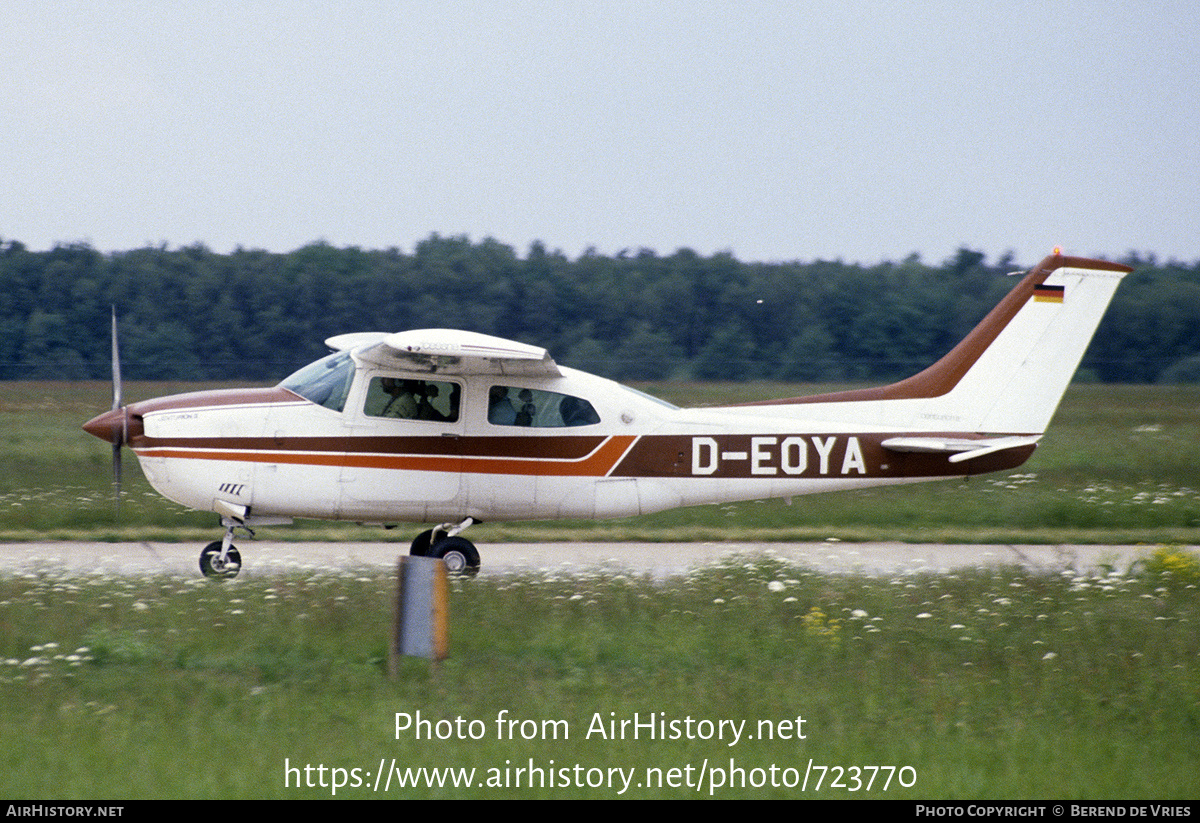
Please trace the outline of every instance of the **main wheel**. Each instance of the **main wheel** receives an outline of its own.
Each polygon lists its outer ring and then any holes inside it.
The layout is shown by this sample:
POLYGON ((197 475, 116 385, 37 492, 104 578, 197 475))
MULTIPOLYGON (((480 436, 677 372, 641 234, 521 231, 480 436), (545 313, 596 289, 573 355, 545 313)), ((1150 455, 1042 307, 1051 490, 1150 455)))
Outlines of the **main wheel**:
POLYGON ((410 555, 415 556, 428 556, 431 548, 432 532, 432 528, 419 534, 412 542, 410 551, 410 555))
POLYGON ((220 560, 222 541, 216 541, 207 545, 201 553, 199 562, 200 570, 206 577, 225 578, 233 578, 239 573, 241 566, 240 553, 236 547, 230 546, 224 562, 220 560))
POLYGON ((456 536, 445 538, 432 547, 428 556, 442 559, 446 564, 448 573, 463 576, 473 576, 478 573, 480 566, 480 556, 474 545, 469 541, 461 537, 456 536))

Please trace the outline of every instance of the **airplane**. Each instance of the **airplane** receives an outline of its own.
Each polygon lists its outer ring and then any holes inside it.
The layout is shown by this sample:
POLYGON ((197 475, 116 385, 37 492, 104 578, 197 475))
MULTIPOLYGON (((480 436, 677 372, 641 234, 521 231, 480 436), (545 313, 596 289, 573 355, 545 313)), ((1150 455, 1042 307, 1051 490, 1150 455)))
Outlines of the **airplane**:
POLYGON ((468 331, 437 329, 342 334, 325 341, 333 353, 302 368, 274 387, 195 392, 123 404, 114 309, 113 320, 113 408, 86 423, 83 430, 112 444, 117 483, 122 446, 132 448, 151 487, 177 504, 218 514, 225 536, 203 548, 198 565, 205 576, 231 577, 242 568, 234 533, 310 517, 394 526, 399 521, 438 523, 412 540, 410 554, 443 558, 450 572, 471 575, 481 567, 478 549, 461 534, 472 524, 487 521, 625 517, 675 508, 970 476, 1016 468, 1034 452, 1128 266, 1066 255, 1057 248, 1018 283, 958 345, 926 370, 892 385, 713 408, 683 409, 607 379, 558 365, 544 348, 468 331))

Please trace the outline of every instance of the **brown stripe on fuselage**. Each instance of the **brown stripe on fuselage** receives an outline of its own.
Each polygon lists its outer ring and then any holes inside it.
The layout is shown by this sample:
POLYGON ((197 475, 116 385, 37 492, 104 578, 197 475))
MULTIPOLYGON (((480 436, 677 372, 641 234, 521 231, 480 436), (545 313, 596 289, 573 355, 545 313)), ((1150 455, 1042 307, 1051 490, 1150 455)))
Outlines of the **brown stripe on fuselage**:
POLYGON ((447 435, 431 436, 250 437, 179 438, 153 438, 144 436, 130 442, 137 449, 182 449, 280 452, 430 455, 453 455, 461 457, 514 457, 559 460, 581 460, 594 451, 606 440, 604 436, 568 436, 488 437, 447 435))
POLYGON ((1055 254, 1047 257, 1025 276, 979 324, 943 358, 916 375, 886 386, 783 399, 747 402, 736 406, 782 405, 939 397, 948 394, 1033 295, 1037 288, 1058 268, 1080 268, 1130 273, 1132 268, 1121 264, 1055 254))
MULTIPOLYGON (((882 447, 882 441, 912 432, 858 434, 682 435, 650 435, 642 436, 610 474, 614 477, 690 477, 778 479, 815 478, 854 478, 957 477, 1011 469, 1024 463, 1037 447, 1032 445, 1008 449, 958 463, 949 463, 950 453, 895 452, 882 447), (719 454, 714 471, 695 473, 693 461, 697 440, 716 441, 719 454), (797 450, 803 444, 803 471, 794 470, 801 459, 797 450), (737 455, 726 460, 725 454, 737 455), (851 449, 850 440, 857 441, 851 449)), ((921 433, 931 438, 982 439, 977 433, 921 433)), ((703 460, 710 459, 706 446, 703 460)))
POLYGON ((398 440, 424 440, 436 442, 442 447, 437 451, 427 447, 423 452, 403 452, 394 447, 376 451, 363 450, 362 441, 388 438, 328 438, 320 451, 294 451, 275 445, 275 441, 255 438, 196 438, 186 442, 176 440, 173 445, 151 445, 148 437, 133 446, 140 455, 153 457, 262 463, 392 469, 396 470, 556 476, 605 476, 626 452, 636 436, 623 435, 610 437, 516 438, 394 438, 398 440), (458 447, 468 441, 509 440, 507 451, 501 443, 473 444, 469 453, 458 447), (581 452, 578 442, 567 443, 565 449, 552 448, 555 440, 592 442, 592 448, 581 452), (259 445, 272 444, 264 450, 251 450, 249 446, 232 444, 250 439, 259 445), (522 440, 522 447, 512 447, 522 440))

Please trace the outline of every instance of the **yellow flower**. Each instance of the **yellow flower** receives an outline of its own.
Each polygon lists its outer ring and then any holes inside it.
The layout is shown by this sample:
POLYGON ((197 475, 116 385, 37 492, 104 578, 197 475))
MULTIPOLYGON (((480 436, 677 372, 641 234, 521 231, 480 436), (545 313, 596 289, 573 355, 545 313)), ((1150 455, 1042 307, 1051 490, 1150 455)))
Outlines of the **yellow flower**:
POLYGON ((1170 582, 1186 585, 1200 584, 1200 558, 1195 553, 1179 548, 1174 549, 1163 546, 1155 550, 1145 562, 1145 571, 1155 579, 1164 578, 1170 582))
POLYGON ((818 607, 814 606, 801 619, 805 634, 810 637, 834 646, 840 643, 840 636, 841 620, 828 618, 824 612, 818 607))

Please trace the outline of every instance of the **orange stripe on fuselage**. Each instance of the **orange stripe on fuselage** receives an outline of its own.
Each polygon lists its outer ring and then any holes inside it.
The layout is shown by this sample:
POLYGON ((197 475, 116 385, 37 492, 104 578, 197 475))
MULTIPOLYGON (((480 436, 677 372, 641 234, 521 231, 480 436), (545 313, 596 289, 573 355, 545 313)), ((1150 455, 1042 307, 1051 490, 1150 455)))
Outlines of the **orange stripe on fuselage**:
POLYGON ((624 456, 637 438, 631 435, 608 437, 594 450, 582 459, 570 460, 548 458, 482 457, 451 455, 400 455, 367 453, 254 451, 163 448, 134 449, 140 456, 185 459, 386 469, 395 470, 550 476, 606 476, 624 456))

